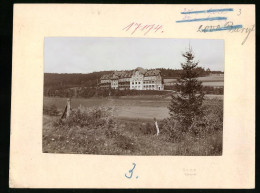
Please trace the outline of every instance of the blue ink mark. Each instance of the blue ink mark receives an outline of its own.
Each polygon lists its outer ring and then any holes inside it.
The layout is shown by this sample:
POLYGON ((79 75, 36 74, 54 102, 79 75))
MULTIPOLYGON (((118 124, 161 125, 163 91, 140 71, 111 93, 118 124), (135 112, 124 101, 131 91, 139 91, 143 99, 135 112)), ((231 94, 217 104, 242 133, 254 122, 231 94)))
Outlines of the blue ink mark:
POLYGON ((233 11, 233 8, 227 8, 223 9, 211 9, 207 10, 195 11, 181 12, 181 14, 190 14, 205 13, 219 12, 232 11, 233 11))
POLYGON ((136 176, 136 179, 138 179, 138 176, 136 176))
POLYGON ((209 21, 220 20, 227 20, 227 17, 211 17, 207 18, 200 18, 188 20, 182 20, 176 21, 176 23, 189 22, 205 21, 209 21))
POLYGON ((127 176, 125 173, 125 177, 130 178, 128 179, 132 178, 133 172, 134 168, 135 170, 136 165, 137 164, 133 163, 133 168, 130 170, 129 171, 130 176, 127 176))
POLYGON ((229 30, 238 29, 244 27, 241 25, 235 25, 233 26, 229 26, 223 27, 212 29, 204 29, 201 31, 205 32, 209 32, 220 31, 229 30))

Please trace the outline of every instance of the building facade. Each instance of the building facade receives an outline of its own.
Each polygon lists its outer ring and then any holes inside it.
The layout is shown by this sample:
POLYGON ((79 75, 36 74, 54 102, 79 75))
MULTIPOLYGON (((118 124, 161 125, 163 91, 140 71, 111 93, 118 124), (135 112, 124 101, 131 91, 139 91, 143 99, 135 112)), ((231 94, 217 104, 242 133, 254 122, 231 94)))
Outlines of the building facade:
POLYGON ((126 90, 164 90, 164 88, 163 79, 159 70, 147 70, 139 67, 134 70, 130 71, 115 71, 114 73, 110 74, 104 75, 101 77, 99 86, 100 88, 109 89, 109 88, 113 89, 126 90))

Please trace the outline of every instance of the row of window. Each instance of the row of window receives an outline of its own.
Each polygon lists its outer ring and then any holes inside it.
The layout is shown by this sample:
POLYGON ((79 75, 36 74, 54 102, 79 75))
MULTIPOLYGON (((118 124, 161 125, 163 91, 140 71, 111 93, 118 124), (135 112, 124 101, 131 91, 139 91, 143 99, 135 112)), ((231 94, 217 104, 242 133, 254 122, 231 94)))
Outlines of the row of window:
POLYGON ((142 90, 156 90, 156 88, 145 88, 142 90))
MULTIPOLYGON (((156 82, 154 81, 144 81, 143 84, 153 84, 156 82)), ((111 85, 117 86, 119 84, 116 82, 112 82, 111 85)), ((137 84, 138 85, 139 84, 140 86, 141 82, 132 82, 132 85, 137 84)), ((118 83, 121 84, 123 83, 118 83)), ((103 82, 103 84, 104 84, 104 83, 103 82)))
MULTIPOLYGON (((151 84, 155 83, 155 81, 144 81, 143 84, 151 84)), ((132 84, 141 84, 141 82, 132 82, 132 84)))
MULTIPOLYGON (((142 87, 147 88, 154 88, 156 86, 152 85, 145 85, 142 87)), ((140 88, 140 86, 132 86, 132 88, 140 88)))
POLYGON ((153 87, 155 86, 153 85, 144 85, 144 88, 153 87))
POLYGON ((148 84, 155 83, 155 81, 144 81, 144 84, 148 84))

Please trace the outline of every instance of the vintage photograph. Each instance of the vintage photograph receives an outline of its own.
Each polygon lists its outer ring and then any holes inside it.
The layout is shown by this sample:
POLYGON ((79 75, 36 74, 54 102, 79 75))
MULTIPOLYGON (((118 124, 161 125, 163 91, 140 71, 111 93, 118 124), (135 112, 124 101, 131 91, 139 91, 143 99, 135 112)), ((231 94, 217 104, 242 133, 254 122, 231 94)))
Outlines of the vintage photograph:
POLYGON ((44 85, 43 110, 42 151, 48 153, 115 155, 139 155, 198 156, 221 156, 223 149, 223 111, 224 89, 224 40, 210 39, 135 38, 75 37, 46 37, 44 41, 44 85))

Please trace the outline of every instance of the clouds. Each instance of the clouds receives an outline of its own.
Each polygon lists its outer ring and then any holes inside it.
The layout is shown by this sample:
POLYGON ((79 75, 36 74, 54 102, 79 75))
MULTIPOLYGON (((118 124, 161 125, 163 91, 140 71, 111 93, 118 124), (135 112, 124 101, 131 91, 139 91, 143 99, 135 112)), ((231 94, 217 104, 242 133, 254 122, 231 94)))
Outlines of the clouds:
POLYGON ((133 69, 137 67, 150 68, 170 68, 177 69, 181 67, 180 64, 183 60, 181 53, 187 49, 190 43, 196 55, 196 59, 200 61, 199 66, 213 70, 219 70, 224 71, 224 41, 222 40, 174 39, 136 38, 95 38, 83 37, 77 38, 52 37, 48 38, 45 38, 44 55, 44 71, 54 73, 89 73, 94 71, 111 70, 120 70, 133 69))

